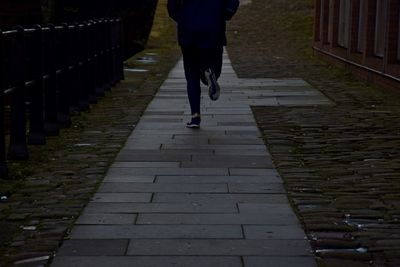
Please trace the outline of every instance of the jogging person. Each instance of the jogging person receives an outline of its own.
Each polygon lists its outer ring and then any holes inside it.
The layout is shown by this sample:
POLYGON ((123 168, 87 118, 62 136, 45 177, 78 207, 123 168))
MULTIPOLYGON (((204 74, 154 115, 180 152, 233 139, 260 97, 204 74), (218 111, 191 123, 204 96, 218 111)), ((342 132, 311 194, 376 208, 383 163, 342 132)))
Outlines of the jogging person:
POLYGON ((239 4, 239 0, 168 0, 167 6, 170 17, 177 22, 178 34, 178 42, 181 48, 183 56, 185 76, 187 83, 187 90, 192 116, 191 121, 185 125, 189 128, 199 128, 201 120, 200 111, 200 106, 201 92, 200 81, 207 85, 210 98, 214 101, 218 99, 220 94, 220 88, 216 80, 220 77, 222 66, 223 48, 227 43, 225 31, 226 31, 226 21, 231 19, 238 9, 239 4))

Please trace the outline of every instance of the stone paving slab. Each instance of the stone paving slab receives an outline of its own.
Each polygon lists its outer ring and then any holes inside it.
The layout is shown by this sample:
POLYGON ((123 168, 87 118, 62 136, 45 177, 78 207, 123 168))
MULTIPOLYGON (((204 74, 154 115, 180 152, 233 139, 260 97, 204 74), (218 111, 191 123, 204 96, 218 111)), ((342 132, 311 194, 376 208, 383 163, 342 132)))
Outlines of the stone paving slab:
POLYGON ((121 183, 153 183, 155 179, 156 176, 155 175, 151 176, 134 176, 128 175, 130 176, 120 176, 122 177, 114 176, 108 176, 102 181, 106 183, 108 182, 121 183))
POLYGON ((281 267, 293 266, 300 267, 304 267, 315 266, 315 262, 313 258, 309 257, 244 257, 244 266, 247 267, 264 267, 268 266, 281 267))
POLYGON ((271 215, 280 214, 291 215, 295 216, 290 206, 283 204, 260 203, 238 203, 237 205, 240 213, 253 213, 260 212, 262 213, 267 212, 271 215))
POLYGON ((220 149, 231 150, 257 150, 266 151, 266 149, 265 145, 259 145, 261 144, 254 145, 250 145, 244 144, 246 145, 240 144, 224 144, 226 145, 212 144, 203 145, 189 144, 183 145, 179 144, 175 145, 176 144, 162 144, 161 150, 162 149, 167 149, 165 150, 172 149, 207 149, 216 150, 220 149))
POLYGON ((192 155, 191 160, 193 162, 197 163, 213 161, 221 162, 228 161, 226 162, 231 162, 235 164, 246 164, 246 167, 264 164, 268 164, 272 169, 273 167, 271 158, 264 156, 266 155, 260 156, 249 156, 235 155, 237 156, 231 155, 226 155, 222 156, 214 155, 210 156, 198 155, 192 155))
POLYGON ((164 257, 160 256, 145 257, 141 256, 137 257, 133 256, 115 256, 111 257, 101 256, 61 256, 55 258, 53 265, 63 267, 85 267, 89 266, 104 267, 116 266, 121 267, 130 267, 134 266, 149 267, 205 267, 203 266, 212 267, 239 267, 243 266, 240 257, 209 257, 193 256, 189 257, 175 256, 164 257))
POLYGON ((219 149, 215 149, 214 152, 215 155, 239 155, 243 156, 245 155, 254 156, 258 156, 263 155, 267 156, 266 154, 267 152, 263 150, 246 150, 236 149, 223 148, 219 149))
POLYGON ((261 162, 263 163, 254 161, 250 163, 246 160, 240 161, 241 160, 235 161, 237 160, 223 161, 213 160, 213 157, 210 157, 209 159, 201 161, 183 161, 180 165, 184 168, 193 168, 197 167, 214 168, 242 168, 248 167, 255 168, 272 168, 272 163, 267 164, 265 161, 261 162))
POLYGON ((168 202, 171 203, 201 203, 205 204, 216 203, 225 203, 223 204, 232 203, 267 203, 280 204, 285 203, 289 204, 288 200, 285 194, 215 194, 204 194, 171 193, 156 193, 153 198, 153 202, 160 203, 168 202))
POLYGON ((109 213, 111 214, 116 213, 179 213, 189 213, 193 214, 198 213, 216 213, 220 214, 227 213, 237 213, 238 211, 237 205, 233 203, 213 203, 215 204, 202 203, 135 203, 127 202, 118 203, 114 202, 106 203, 90 202, 86 208, 83 214, 89 213, 104 213, 102 214, 109 213))
POLYGON ((258 169, 252 168, 229 168, 229 171, 230 175, 242 175, 255 176, 259 175, 264 176, 278 175, 277 171, 274 169, 270 169, 256 168, 258 169))
POLYGON ((121 193, 144 192, 149 192, 153 193, 162 192, 173 192, 180 193, 184 192, 197 193, 227 193, 228 189, 227 185, 221 184, 171 184, 149 183, 103 183, 98 190, 98 192, 103 193, 121 193))
MULTIPOLYGON (((160 213, 158 214, 140 214, 136 221, 136 224, 155 224, 174 225, 179 224, 190 225, 194 224, 197 225, 201 224, 224 225, 230 224, 237 225, 235 224, 244 225, 261 224, 268 225, 272 224, 283 225, 299 225, 296 217, 290 214, 286 215, 276 214, 272 215, 263 213, 257 213, 249 214, 251 213, 231 214, 178 214, 164 214, 160 213)), ((247 238, 251 239, 254 238, 256 232, 262 233, 264 231, 270 231, 271 229, 267 227, 263 228, 254 228, 244 229, 247 238)), ((283 228, 283 231, 280 231, 280 234, 287 233, 286 228, 283 228)), ((285 239, 282 235, 280 239, 285 239)))
POLYGON ((157 176, 155 182, 158 183, 196 183, 194 184, 203 183, 259 183, 263 183, 266 181, 280 183, 282 182, 280 178, 275 175, 270 176, 157 176))
POLYGON ((114 213, 112 214, 108 213, 98 214, 93 214, 83 213, 76 222, 76 224, 81 225, 115 225, 122 224, 120 225, 127 224, 134 224, 136 220, 137 216, 136 214, 118 214, 114 213))
POLYGON ((159 253, 162 255, 189 255, 226 256, 248 256, 252 255, 287 256, 301 255, 305 256, 309 255, 309 251, 305 250, 306 241, 302 240, 242 240, 238 239, 234 240, 230 239, 226 240, 217 239, 203 240, 194 240, 190 239, 182 240, 164 240, 160 239, 152 240, 140 239, 138 240, 131 240, 127 252, 128 255, 158 255, 155 253, 159 253), (285 250, 279 249, 284 246, 285 250))
POLYGON ((236 183, 228 184, 228 191, 231 193, 260 193, 279 194, 284 194, 285 190, 282 184, 280 183, 272 183, 268 182, 270 183, 236 183))
POLYGON ((116 162, 110 167, 115 168, 177 168, 181 165, 180 162, 175 162, 171 161, 167 162, 163 162, 151 161, 152 162, 147 161, 147 162, 136 161, 134 162, 116 162))
POLYGON ((103 255, 112 256, 126 255, 126 249, 129 244, 129 239, 105 239, 101 240, 97 239, 96 240, 92 239, 79 239, 77 240, 68 240, 63 243, 63 245, 56 255, 61 256, 105 256, 103 255))
MULTIPOLYGON (((297 239, 302 240, 306 240, 307 238, 303 230, 298 227, 293 227, 290 223, 296 224, 294 220, 290 220, 282 221, 283 220, 276 222, 280 225, 250 225, 248 224, 243 226, 244 236, 245 234, 246 239, 255 239, 266 240, 271 239, 284 240, 288 239, 290 240, 297 239)), ((271 219, 271 224, 275 224, 271 219)))
POLYGON ((56 257, 53 266, 219 266, 275 266, 316 266, 303 230, 290 206, 280 177, 274 166, 252 114, 251 105, 261 105, 278 106, 282 103, 301 105, 330 104, 328 99, 301 79, 239 79, 230 65, 229 58, 225 54, 221 82, 222 91, 220 100, 213 102, 208 99, 207 92, 202 93, 202 127, 198 130, 188 129, 183 126, 190 116, 181 61, 177 64, 152 101, 108 172, 103 182, 72 230, 70 238, 60 250, 60 255, 56 257), (298 265, 289 264, 298 261, 298 265))
MULTIPOLYGON (((229 175, 229 168, 205 168, 207 169, 199 168, 164 168, 160 169, 152 168, 109 168, 109 175, 120 176, 135 176, 139 175, 140 176, 145 175, 143 176, 160 175, 229 175)), ((243 171, 238 171, 238 173, 250 173, 243 171)))
POLYGON ((206 238, 243 238, 243 233, 240 225, 76 225, 73 229, 70 236, 71 239, 123 239, 144 238, 148 238, 152 239, 157 238, 172 238, 176 239, 197 238, 201 239, 206 238))
POLYGON ((132 202, 130 203, 139 202, 150 202, 151 200, 152 194, 150 193, 96 193, 92 199, 92 202, 132 202))

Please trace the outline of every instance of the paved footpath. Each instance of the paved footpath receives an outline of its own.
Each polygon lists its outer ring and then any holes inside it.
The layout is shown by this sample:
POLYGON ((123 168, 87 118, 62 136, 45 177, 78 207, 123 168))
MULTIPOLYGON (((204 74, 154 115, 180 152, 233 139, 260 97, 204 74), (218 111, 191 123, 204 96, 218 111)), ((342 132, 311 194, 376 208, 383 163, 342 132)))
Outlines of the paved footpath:
POLYGON ((68 239, 63 244, 53 262, 52 266, 208 266, 288 266, 309 267, 316 266, 310 246, 302 228, 288 201, 281 179, 273 165, 269 154, 260 136, 250 105, 274 106, 285 105, 323 105, 330 104, 329 100, 302 80, 296 79, 238 79, 225 55, 222 77, 220 81, 222 92, 220 100, 211 103, 205 90, 203 94, 202 107, 202 128, 198 130, 187 129, 183 126, 190 116, 181 61, 173 69, 120 152, 94 197, 77 221, 68 239))

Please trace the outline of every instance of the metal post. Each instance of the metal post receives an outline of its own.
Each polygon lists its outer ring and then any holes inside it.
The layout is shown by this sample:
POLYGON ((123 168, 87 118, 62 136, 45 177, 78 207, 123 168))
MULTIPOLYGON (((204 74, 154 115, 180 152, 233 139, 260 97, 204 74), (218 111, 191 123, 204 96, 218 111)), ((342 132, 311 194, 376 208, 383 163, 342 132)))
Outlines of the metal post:
POLYGON ((29 110, 30 108, 30 128, 28 136, 28 143, 35 145, 41 145, 46 143, 46 139, 44 129, 44 116, 43 109, 44 111, 43 92, 43 77, 42 62, 43 58, 42 37, 42 30, 40 26, 36 25, 33 32, 31 33, 30 42, 26 45, 29 46, 29 68, 31 73, 30 78, 35 82, 29 89, 28 93, 30 101, 29 110))
POLYGON ((106 18, 104 25, 104 33, 103 31, 104 38, 105 52, 104 71, 106 88, 109 90, 112 86, 112 76, 111 78, 112 70, 112 58, 111 45, 110 40, 111 42, 110 33, 110 20, 106 18))
POLYGON ((94 35, 93 39, 94 41, 93 46, 95 50, 95 54, 93 60, 95 76, 96 91, 96 95, 99 96, 104 96, 104 87, 102 83, 103 77, 102 79, 101 64, 102 57, 101 32, 101 24, 102 22, 98 20, 95 20, 94 25, 94 35))
POLYGON ((3 34, 1 30, 0 32, 0 179, 4 179, 8 178, 8 169, 5 154, 5 143, 4 116, 4 89, 3 74, 4 70, 3 69, 3 34))
POLYGON ((124 76, 124 49, 123 45, 124 41, 123 40, 124 36, 123 27, 123 21, 120 19, 118 19, 117 35, 118 43, 118 71, 119 75, 118 79, 121 81, 122 79, 123 81, 125 77, 124 76))
POLYGON ((114 82, 113 71, 113 52, 112 33, 112 28, 113 20, 111 19, 109 19, 107 25, 107 36, 108 56, 108 60, 107 64, 108 70, 108 83, 111 89, 115 84, 114 82))
POLYGON ((21 27, 14 28, 17 32, 15 36, 11 36, 10 52, 11 58, 9 63, 10 77, 14 89, 11 95, 11 111, 10 134, 10 143, 8 151, 8 158, 15 160, 24 160, 28 158, 28 154, 26 136, 26 123, 25 88, 26 72, 25 74, 26 60, 24 38, 24 29, 21 27))
POLYGON ((85 38, 87 38, 85 30, 85 26, 84 24, 80 24, 76 27, 78 27, 78 40, 76 40, 78 44, 78 50, 75 52, 78 52, 79 57, 78 64, 78 71, 79 101, 79 108, 81 111, 89 109, 89 100, 87 84, 87 66, 86 61, 87 57, 86 56, 87 52, 85 48, 86 42, 85 38))
POLYGON ((91 103, 95 103, 97 102, 96 97, 96 86, 95 73, 94 56, 95 54, 94 49, 95 51, 94 44, 94 25, 91 21, 86 24, 86 36, 85 40, 86 58, 86 65, 87 85, 89 98, 89 102, 91 103))
POLYGON ((107 28, 106 24, 107 24, 106 20, 102 20, 101 22, 100 33, 100 42, 99 42, 101 46, 101 57, 100 64, 99 64, 101 69, 100 71, 102 80, 101 82, 103 90, 103 91, 110 90, 110 87, 108 83, 107 70, 107 38, 105 33, 107 28))
POLYGON ((78 46, 78 37, 79 39, 78 26, 76 25, 70 25, 67 39, 68 39, 67 47, 68 61, 68 76, 67 81, 68 79, 69 94, 70 110, 75 113, 79 112, 79 74, 78 69, 79 65, 78 46))
POLYGON ((50 136, 54 136, 59 134, 59 128, 57 115, 58 105, 57 89, 56 78, 55 55, 55 29, 54 25, 50 25, 44 29, 44 61, 45 77, 44 81, 45 101, 45 130, 46 134, 50 136))
POLYGON ((56 80, 58 92, 58 113, 57 117, 59 125, 63 127, 68 127, 71 125, 70 112, 69 110, 70 106, 70 102, 68 80, 68 54, 67 41, 68 25, 65 24, 60 27, 56 27, 57 44, 56 47, 56 80))
POLYGON ((114 86, 118 83, 117 66, 117 40, 116 19, 112 19, 111 22, 111 32, 110 34, 111 38, 111 42, 112 60, 112 85, 114 86))

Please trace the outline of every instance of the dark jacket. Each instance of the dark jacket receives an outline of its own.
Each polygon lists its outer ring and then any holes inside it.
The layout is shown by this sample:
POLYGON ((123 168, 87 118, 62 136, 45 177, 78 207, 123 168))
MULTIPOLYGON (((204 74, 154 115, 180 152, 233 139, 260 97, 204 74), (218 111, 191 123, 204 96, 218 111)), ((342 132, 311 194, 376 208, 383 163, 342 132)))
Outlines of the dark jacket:
POLYGON ((178 40, 180 47, 214 48, 221 47, 227 44, 225 31, 226 29, 226 21, 232 18, 239 6, 239 0, 168 0, 167 6, 170 17, 178 23, 178 40))

